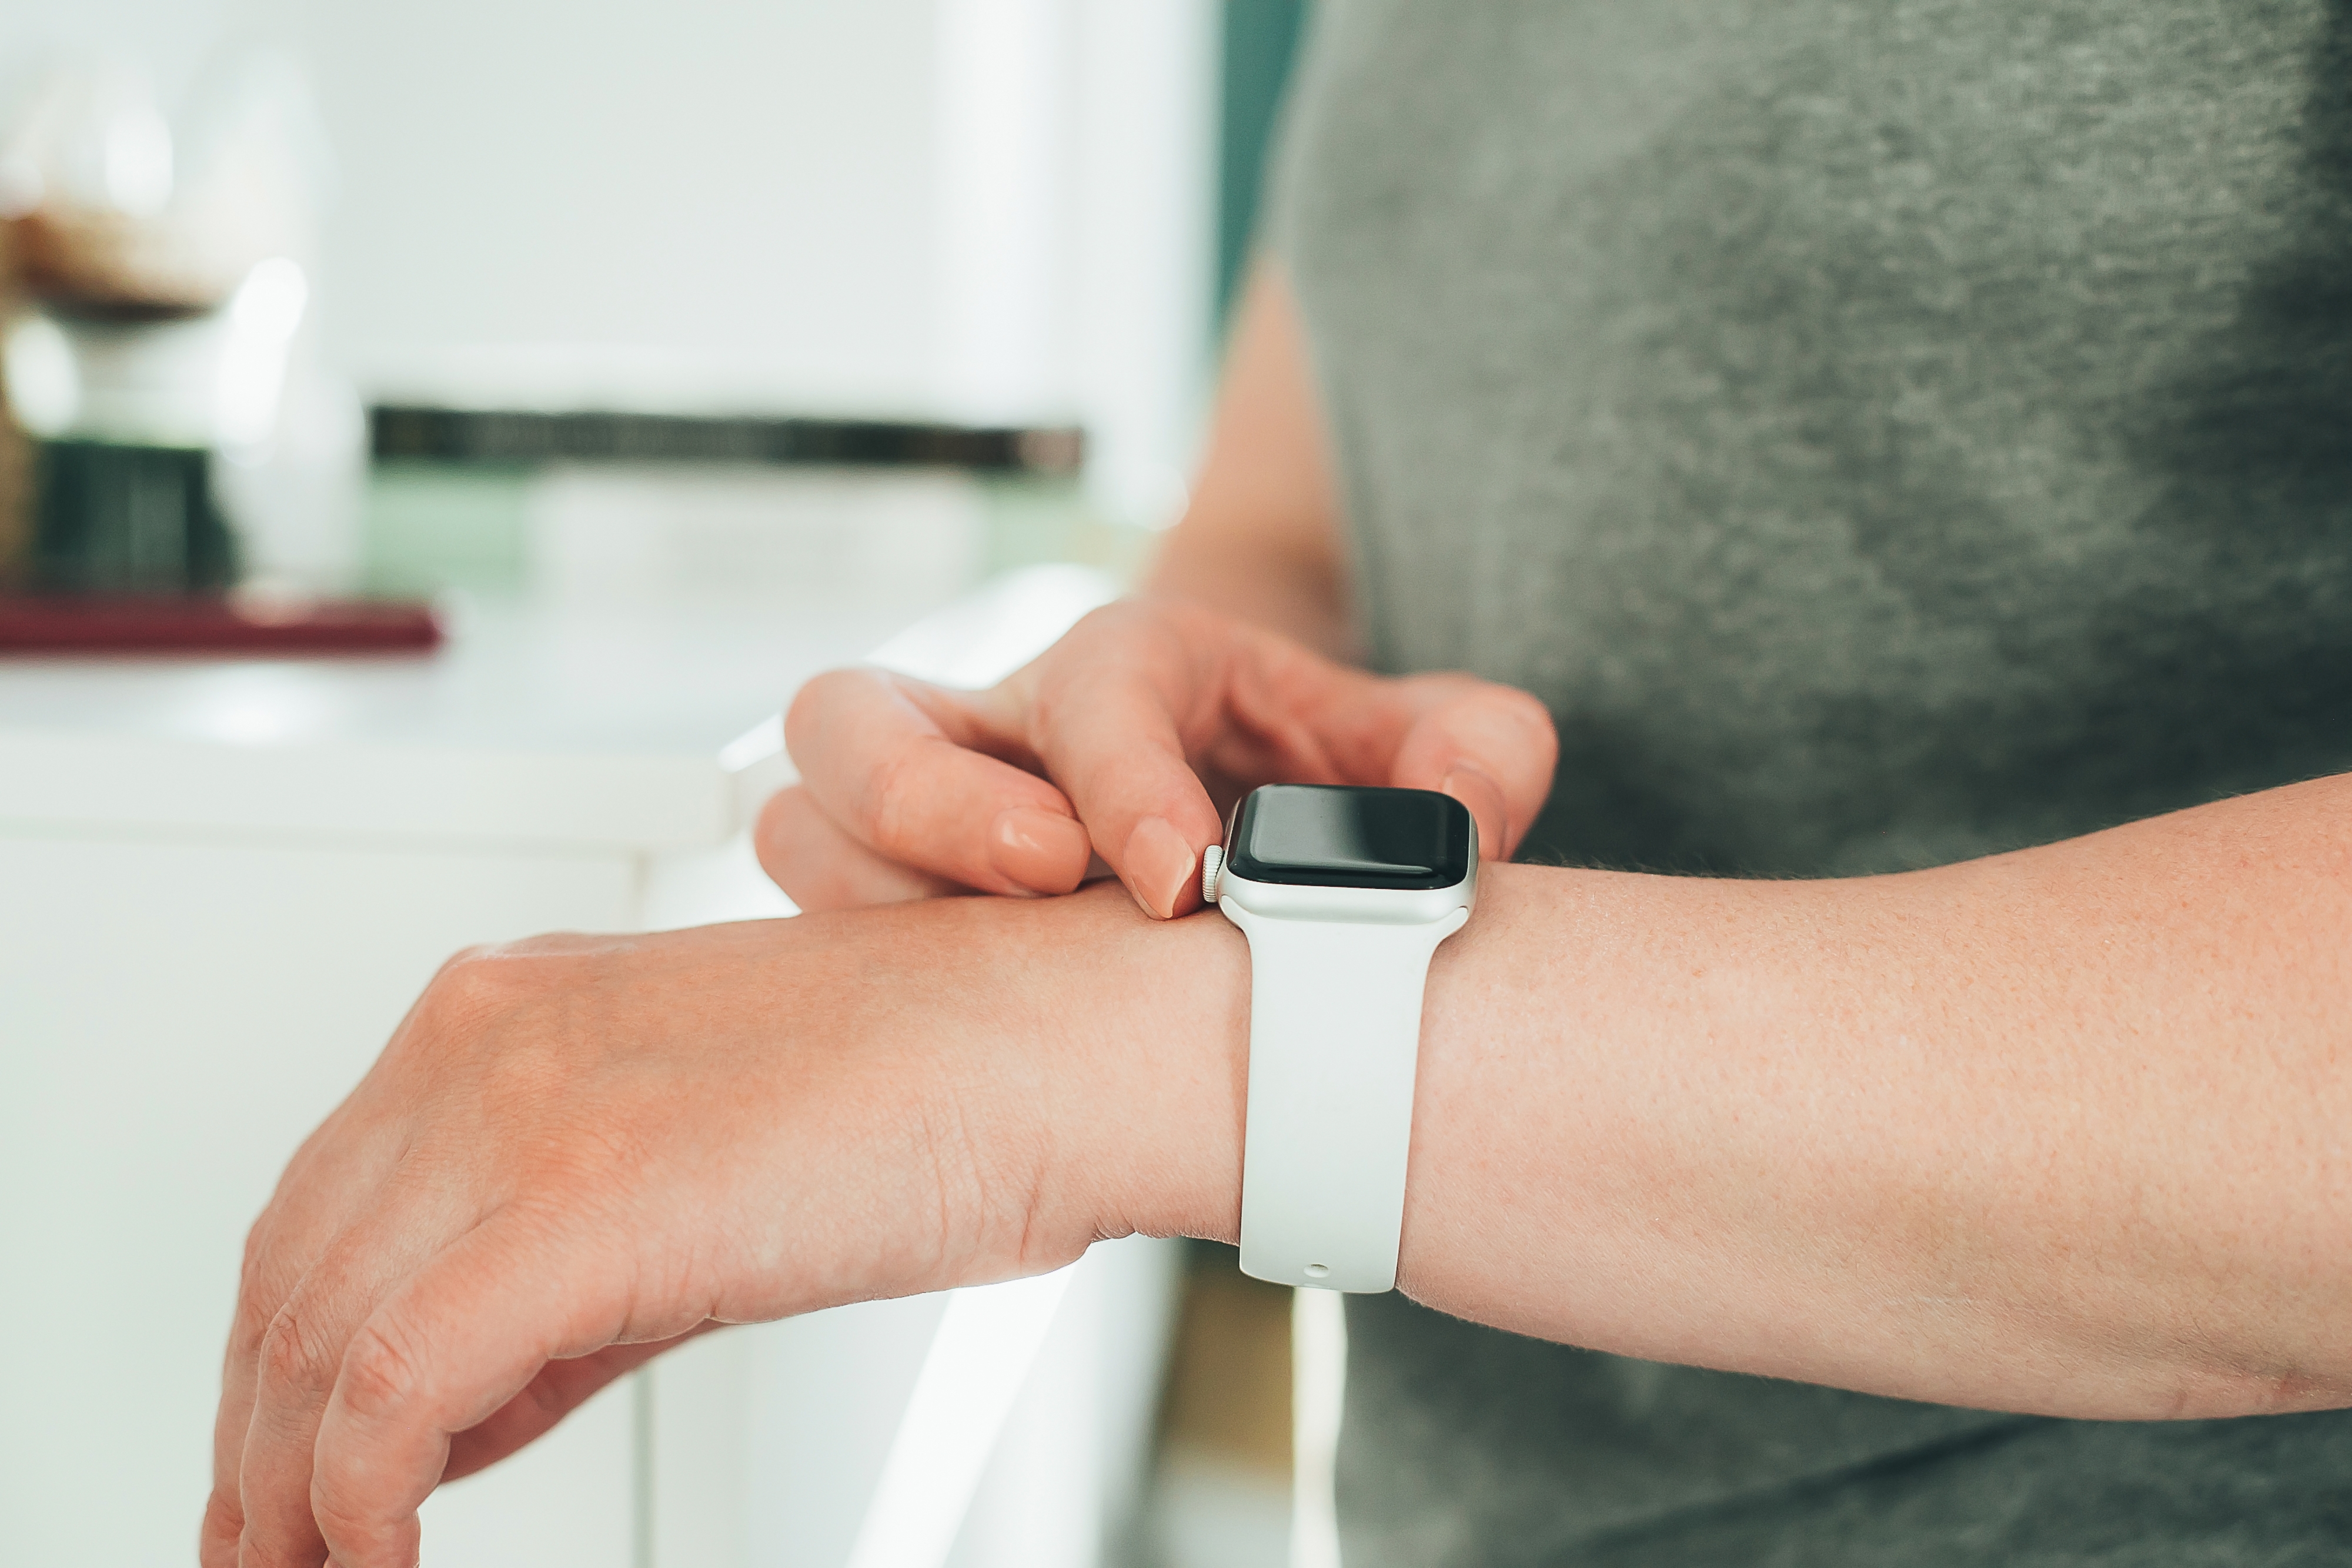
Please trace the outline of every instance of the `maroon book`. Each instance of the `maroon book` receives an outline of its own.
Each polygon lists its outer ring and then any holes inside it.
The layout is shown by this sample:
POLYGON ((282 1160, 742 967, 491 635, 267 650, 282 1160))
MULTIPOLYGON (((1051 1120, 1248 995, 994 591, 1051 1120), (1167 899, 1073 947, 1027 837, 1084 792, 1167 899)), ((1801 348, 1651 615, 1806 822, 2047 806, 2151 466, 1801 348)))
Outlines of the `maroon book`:
POLYGON ((414 602, 331 600, 261 601, 223 596, 0 596, 0 655, 138 653, 253 654, 296 656, 425 652, 437 647, 445 636, 441 622, 429 605, 414 602))

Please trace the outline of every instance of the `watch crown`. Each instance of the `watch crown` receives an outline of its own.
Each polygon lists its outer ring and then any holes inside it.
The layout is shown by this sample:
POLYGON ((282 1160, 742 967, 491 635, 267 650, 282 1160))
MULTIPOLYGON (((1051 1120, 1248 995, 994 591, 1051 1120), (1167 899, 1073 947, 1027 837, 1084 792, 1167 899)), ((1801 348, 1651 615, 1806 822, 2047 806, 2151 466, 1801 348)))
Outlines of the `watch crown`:
POLYGON ((1217 904, 1217 886, 1223 861, 1223 852, 1221 845, 1212 844, 1203 851, 1202 863, 1202 892, 1204 904, 1213 905, 1217 904))

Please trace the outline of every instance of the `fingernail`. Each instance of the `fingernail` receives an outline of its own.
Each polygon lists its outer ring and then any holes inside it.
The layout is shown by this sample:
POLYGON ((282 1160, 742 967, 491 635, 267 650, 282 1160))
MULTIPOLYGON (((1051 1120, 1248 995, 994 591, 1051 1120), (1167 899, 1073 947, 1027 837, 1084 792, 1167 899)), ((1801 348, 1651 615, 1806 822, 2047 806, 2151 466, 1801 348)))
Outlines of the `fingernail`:
POLYGON ((1440 780, 1439 790, 1463 803, 1479 821, 1481 858, 1501 859, 1508 848, 1502 836, 1507 833, 1507 810, 1500 788, 1481 770, 1469 764, 1457 764, 1440 780))
POLYGON ((1195 873, 1197 856, 1189 842, 1166 819, 1154 817, 1141 821, 1130 833, 1121 862, 1129 890, 1146 913, 1159 919, 1171 918, 1186 886, 1195 873))
POLYGON ((1084 827, 1070 818, 1036 808, 1020 807, 1004 810, 992 821, 990 833, 990 860, 994 871, 1022 890, 1053 895, 1071 892, 1082 877, 1091 848, 1084 827))

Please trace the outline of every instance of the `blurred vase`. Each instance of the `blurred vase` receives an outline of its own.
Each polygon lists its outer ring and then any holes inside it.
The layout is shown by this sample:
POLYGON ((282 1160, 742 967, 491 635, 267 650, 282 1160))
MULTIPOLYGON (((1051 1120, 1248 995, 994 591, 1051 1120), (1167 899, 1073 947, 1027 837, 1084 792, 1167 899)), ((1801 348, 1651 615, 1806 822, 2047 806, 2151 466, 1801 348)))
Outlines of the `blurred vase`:
POLYGON ((173 125, 135 72, 118 67, 54 72, 31 97, 0 151, 0 235, 17 298, 6 326, 0 373, 8 418, 31 442, 23 575, 47 591, 143 592, 218 590, 254 577, 290 589, 335 590, 355 572, 362 444, 355 399, 320 369, 311 329, 313 217, 324 183, 320 141, 299 72, 275 55, 244 55, 207 73, 173 125))

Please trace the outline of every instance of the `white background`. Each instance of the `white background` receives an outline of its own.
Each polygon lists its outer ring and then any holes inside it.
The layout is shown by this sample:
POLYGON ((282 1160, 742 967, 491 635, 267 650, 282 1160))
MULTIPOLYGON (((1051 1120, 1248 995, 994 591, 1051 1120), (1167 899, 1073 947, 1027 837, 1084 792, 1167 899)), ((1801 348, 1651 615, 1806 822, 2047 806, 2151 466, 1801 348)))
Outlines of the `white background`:
POLYGON ((19 0, 0 9, 0 87, 17 86, 50 63, 103 58, 143 67, 170 108, 208 58, 236 44, 282 46, 308 70, 338 170, 319 281, 328 350, 369 390, 447 392, 453 381, 552 401, 693 401, 820 412, 873 411, 1086 423, 1097 436, 1097 494, 1115 517, 1163 521, 1192 447, 1206 359, 1212 253, 1214 12, 1202 0, 19 0))

